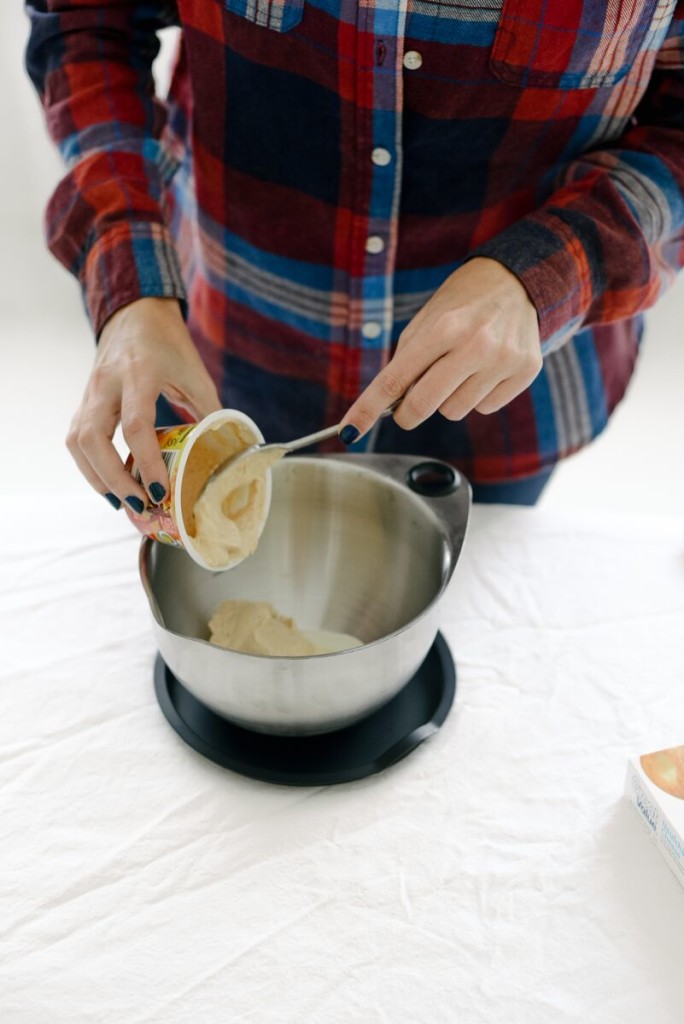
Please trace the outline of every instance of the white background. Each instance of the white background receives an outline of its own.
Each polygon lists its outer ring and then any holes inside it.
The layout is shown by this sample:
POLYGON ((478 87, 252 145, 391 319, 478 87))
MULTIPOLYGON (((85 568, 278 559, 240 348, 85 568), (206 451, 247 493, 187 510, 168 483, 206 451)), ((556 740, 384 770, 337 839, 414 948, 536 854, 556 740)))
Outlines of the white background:
MULTIPOLYGON (((92 360, 94 348, 77 285, 46 251, 41 230, 44 206, 63 169, 45 130, 39 105, 22 66, 28 23, 18 0, 0 12, 0 95, 3 99, 0 168, 0 340, 2 363, 0 378, 0 428, 4 441, 0 493, 54 491, 76 496, 87 488, 62 444, 72 414, 79 402, 92 360)), ((602 437, 587 450, 569 460, 556 474, 542 501, 542 505, 679 513, 684 509, 684 478, 681 448, 684 437, 684 329, 684 281, 682 277, 649 317, 647 341, 627 397, 602 437)), ((167 77, 168 59, 174 32, 165 33, 165 46, 157 66, 160 88, 167 77)))
POLYGON ((0 307, 2 468, 0 512, 0 605, 3 700, 0 722, 0 845, 5 893, 0 933, 0 1016, 10 1024, 233 1024, 420 1024, 449 1022, 527 1024, 680 1024, 684 1002, 682 908, 683 891, 621 798, 627 755, 681 743, 684 631, 681 627, 682 543, 680 521, 617 516, 615 510, 683 513, 681 440, 684 435, 682 319, 684 288, 682 280, 653 314, 648 342, 628 399, 601 440, 557 473, 539 511, 476 508, 458 576, 443 612, 445 637, 458 656, 459 688, 454 708, 438 734, 389 773, 341 787, 294 790, 263 785, 220 770, 180 743, 158 711, 150 682, 155 646, 137 570, 138 539, 125 519, 89 493, 61 443, 88 373, 93 350, 77 287, 43 249, 41 211, 61 171, 20 63, 27 29, 18 1, 0 12, 0 307), (61 491, 51 516, 29 495, 61 491), (582 513, 580 506, 609 508, 607 516, 582 513))

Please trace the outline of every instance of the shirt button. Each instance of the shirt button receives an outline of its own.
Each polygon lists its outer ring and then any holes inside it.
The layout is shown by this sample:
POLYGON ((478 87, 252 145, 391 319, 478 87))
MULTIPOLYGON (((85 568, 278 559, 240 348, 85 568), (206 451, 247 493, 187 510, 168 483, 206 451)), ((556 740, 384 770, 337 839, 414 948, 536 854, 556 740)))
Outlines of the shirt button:
POLYGON ((380 323, 371 321, 366 323, 362 326, 362 335, 368 339, 376 339, 382 334, 382 327, 380 323))
POLYGON ((420 68, 423 61, 421 54, 416 51, 410 50, 405 53, 403 60, 404 68, 411 70, 416 70, 420 68))
POLYGON ((365 246, 366 252, 370 254, 379 254, 385 249, 385 243, 382 237, 378 236, 369 236, 366 241, 365 246))
POLYGON ((392 158, 391 153, 386 149, 381 147, 377 147, 373 149, 371 156, 372 162, 377 166, 386 166, 390 163, 392 158))

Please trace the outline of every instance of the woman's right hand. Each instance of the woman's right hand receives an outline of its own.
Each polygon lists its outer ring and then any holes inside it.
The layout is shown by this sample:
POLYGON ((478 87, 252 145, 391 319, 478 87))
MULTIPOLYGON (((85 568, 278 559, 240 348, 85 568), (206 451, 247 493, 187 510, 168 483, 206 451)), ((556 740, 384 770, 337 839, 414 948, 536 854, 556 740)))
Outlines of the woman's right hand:
POLYGON ((95 361, 81 404, 72 421, 66 443, 79 468, 92 487, 117 507, 125 500, 138 513, 148 504, 148 496, 155 504, 161 502, 169 487, 168 475, 158 445, 155 430, 156 401, 160 393, 197 420, 222 407, 217 390, 187 330, 177 299, 141 298, 117 310, 106 323, 100 335, 95 361), (119 422, 141 475, 145 490, 128 474, 112 440, 119 422))

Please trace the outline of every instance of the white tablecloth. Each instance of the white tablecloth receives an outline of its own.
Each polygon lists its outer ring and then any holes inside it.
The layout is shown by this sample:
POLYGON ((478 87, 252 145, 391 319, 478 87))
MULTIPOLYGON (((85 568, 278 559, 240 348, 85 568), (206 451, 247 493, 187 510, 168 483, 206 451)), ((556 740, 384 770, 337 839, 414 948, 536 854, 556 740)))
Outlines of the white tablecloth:
POLYGON ((564 1024, 680 1024, 684 1017, 684 893, 622 797, 627 755, 684 742, 684 520, 569 516, 535 509, 477 508, 451 590, 444 603, 442 630, 455 654, 459 675, 455 705, 440 732, 393 769, 356 783, 331 788, 281 788, 239 777, 201 758, 175 735, 157 707, 152 682, 154 647, 148 608, 137 575, 138 540, 127 520, 97 498, 21 498, 0 500, 0 1018, 8 1024, 243 1024, 564 1024))

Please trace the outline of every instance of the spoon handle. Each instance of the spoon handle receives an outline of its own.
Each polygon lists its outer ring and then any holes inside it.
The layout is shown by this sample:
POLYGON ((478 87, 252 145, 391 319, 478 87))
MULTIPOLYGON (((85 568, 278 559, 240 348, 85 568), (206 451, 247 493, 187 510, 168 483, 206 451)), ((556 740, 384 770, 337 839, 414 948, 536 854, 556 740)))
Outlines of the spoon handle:
MULTIPOLYGON (((333 437, 339 432, 340 426, 339 422, 336 426, 329 427, 291 442, 275 445, 274 446, 285 448, 289 451, 294 451, 333 437)), ((394 412, 403 399, 403 396, 401 397, 380 414, 380 418, 386 417, 394 412)))
MULTIPOLYGON (((212 472, 205 481, 202 488, 202 493, 209 482, 216 478, 226 467, 230 463, 235 463, 249 456, 257 451, 279 449, 286 453, 295 451, 334 436, 339 432, 340 424, 333 426, 287 443, 266 443, 256 444, 223 460, 212 472)), ((391 415, 403 399, 403 396, 381 413, 380 418, 391 415)))

